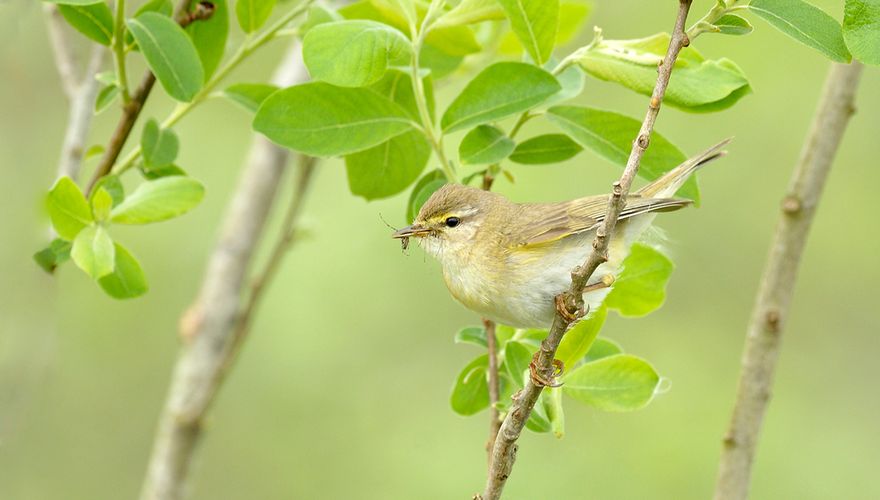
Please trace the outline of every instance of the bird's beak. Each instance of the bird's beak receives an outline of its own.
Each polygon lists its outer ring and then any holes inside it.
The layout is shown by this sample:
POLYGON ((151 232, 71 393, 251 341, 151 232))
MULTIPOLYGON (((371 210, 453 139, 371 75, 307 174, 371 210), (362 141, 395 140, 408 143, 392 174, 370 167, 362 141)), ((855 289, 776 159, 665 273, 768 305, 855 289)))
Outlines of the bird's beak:
POLYGON ((431 230, 419 224, 414 224, 402 228, 396 231, 392 234, 392 238, 400 239, 404 238, 413 237, 422 237, 430 233, 431 230))

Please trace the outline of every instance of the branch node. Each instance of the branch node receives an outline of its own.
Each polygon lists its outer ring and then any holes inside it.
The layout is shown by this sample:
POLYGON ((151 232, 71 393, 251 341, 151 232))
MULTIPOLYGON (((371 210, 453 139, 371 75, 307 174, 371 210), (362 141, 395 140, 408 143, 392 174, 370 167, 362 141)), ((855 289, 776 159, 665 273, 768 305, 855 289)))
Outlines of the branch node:
POLYGON ((771 309, 766 312, 765 316, 765 320, 766 330, 770 333, 776 334, 780 332, 781 317, 780 312, 775 309, 771 309))
POLYGON ((782 204, 782 208, 783 212, 789 215, 796 215, 802 210, 803 206, 802 201, 795 195, 789 195, 783 200, 782 204))
POLYGON ((659 109, 661 101, 658 97, 654 96, 655 97, 652 97, 649 104, 652 109, 659 109))
POLYGON ((640 134, 637 140, 637 143, 640 148, 644 150, 648 148, 650 141, 650 137, 646 134, 640 134))

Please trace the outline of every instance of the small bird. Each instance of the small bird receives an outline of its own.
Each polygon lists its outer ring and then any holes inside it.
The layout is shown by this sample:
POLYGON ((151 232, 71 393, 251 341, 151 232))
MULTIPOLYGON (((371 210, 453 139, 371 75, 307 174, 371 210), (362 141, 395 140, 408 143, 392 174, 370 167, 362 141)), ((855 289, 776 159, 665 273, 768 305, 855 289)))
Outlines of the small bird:
MULTIPOLYGON (((548 328, 557 309, 556 297, 570 287, 572 270, 586 260, 597 228, 604 219, 609 199, 609 195, 598 195, 557 203, 513 203, 500 194, 457 184, 447 184, 435 192, 422 206, 413 224, 396 231, 391 237, 406 241, 415 237, 425 251, 440 261, 445 282, 453 297, 468 308, 493 321, 519 328, 548 328)), ((610 290, 609 286, 633 244, 651 224, 657 212, 673 211, 691 204, 690 200, 671 197, 695 171, 708 162, 724 155, 722 148, 729 143, 728 139, 689 159, 628 197, 609 245, 608 260, 597 269, 583 297, 588 312, 598 307, 610 290)))

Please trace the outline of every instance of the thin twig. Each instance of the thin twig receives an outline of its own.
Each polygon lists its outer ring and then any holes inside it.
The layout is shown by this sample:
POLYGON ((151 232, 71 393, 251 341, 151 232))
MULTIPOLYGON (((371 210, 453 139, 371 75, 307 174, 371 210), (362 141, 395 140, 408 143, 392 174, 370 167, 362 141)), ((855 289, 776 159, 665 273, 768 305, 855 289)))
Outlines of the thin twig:
MULTIPOLYGON (((225 218, 221 234, 210 259, 198 298, 181 320, 180 331, 186 343, 176 364, 164 411, 161 416, 147 475, 141 496, 142 500, 176 500, 182 497, 195 447, 200 436, 202 422, 220 386, 224 369, 233 350, 233 338, 241 316, 241 299, 246 286, 247 271, 277 193, 277 188, 289 156, 288 151, 257 135, 225 218)), ((306 81, 307 74, 302 62, 299 43, 294 43, 272 81, 281 87, 306 81)))
POLYGON ((46 2, 43 6, 46 18, 49 39, 63 91, 69 100, 73 100, 79 86, 80 81, 76 69, 76 58, 73 52, 71 44, 66 32, 65 22, 57 6, 46 2))
MULTIPOLYGON (((685 24, 692 0, 680 0, 676 21, 666 54, 661 64, 646 116, 631 150, 625 169, 620 179, 614 183, 607 211, 602 224, 597 230, 592 250, 584 263, 572 272, 571 288, 563 294, 563 300, 570 313, 574 314, 583 308, 583 291, 589 279, 598 266, 607 260, 607 248, 620 214, 625 205, 626 196, 638 170, 642 156, 649 145, 650 137, 679 51, 690 43, 684 32, 685 24)), ((528 380, 525 387, 515 398, 498 434, 493 450, 486 486, 482 496, 483 500, 498 500, 516 459, 517 441, 543 388, 528 380)), ((572 320, 557 312, 547 337, 542 341, 537 360, 537 371, 548 379, 552 378, 554 356, 564 334, 572 320)))
POLYGON ((486 448, 490 464, 492 451, 497 435, 501 425, 500 414, 497 405, 500 399, 499 372, 497 354, 497 347, 496 326, 495 322, 488 319, 483 319, 484 328, 486 333, 488 356, 488 378, 490 425, 489 438, 486 444, 486 448))
POLYGON ((62 145, 57 172, 58 177, 66 176, 75 180, 80 172, 88 135, 94 113, 94 103, 97 95, 99 84, 95 77, 103 65, 106 49, 98 44, 94 44, 84 73, 77 83, 69 101, 69 112, 67 125, 62 145))
POLYGON ((800 260, 825 182, 846 127, 854 110, 854 100, 862 70, 858 61, 848 65, 832 63, 816 114, 791 180, 787 196, 783 199, 780 216, 747 331, 737 394, 728 431, 724 439, 714 499, 719 500, 745 500, 748 495, 752 465, 763 419, 771 394, 776 363, 779 355, 781 335, 795 286, 800 260))

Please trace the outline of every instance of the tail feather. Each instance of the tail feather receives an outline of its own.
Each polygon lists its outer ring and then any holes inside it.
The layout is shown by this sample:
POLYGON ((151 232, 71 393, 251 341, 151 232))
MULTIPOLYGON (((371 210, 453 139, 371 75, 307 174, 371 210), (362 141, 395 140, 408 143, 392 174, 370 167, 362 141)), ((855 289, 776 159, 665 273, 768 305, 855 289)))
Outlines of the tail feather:
POLYGON ((728 138, 711 147, 699 154, 687 160, 652 182, 640 189, 637 194, 646 198, 667 197, 671 197, 693 173, 707 163, 723 156, 727 153, 721 149, 731 142, 732 138, 728 138))

